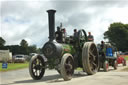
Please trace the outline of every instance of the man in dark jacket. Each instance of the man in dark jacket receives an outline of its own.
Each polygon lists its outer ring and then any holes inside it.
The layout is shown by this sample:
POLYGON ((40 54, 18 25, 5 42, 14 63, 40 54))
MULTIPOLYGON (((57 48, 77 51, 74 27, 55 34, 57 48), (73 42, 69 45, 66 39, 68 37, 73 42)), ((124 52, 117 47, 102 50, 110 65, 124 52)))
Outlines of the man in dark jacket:
POLYGON ((94 38, 92 34, 91 36, 91 32, 88 32, 88 41, 94 41, 94 38))
POLYGON ((56 40, 58 43, 62 43, 62 32, 60 28, 61 27, 57 27, 57 31, 55 32, 56 40))

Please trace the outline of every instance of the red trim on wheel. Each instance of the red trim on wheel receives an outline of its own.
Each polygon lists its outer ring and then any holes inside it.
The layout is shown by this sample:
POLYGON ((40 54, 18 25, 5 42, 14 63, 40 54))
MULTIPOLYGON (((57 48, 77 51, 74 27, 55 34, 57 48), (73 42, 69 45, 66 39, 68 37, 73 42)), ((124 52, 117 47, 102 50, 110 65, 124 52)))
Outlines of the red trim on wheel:
POLYGON ((107 62, 106 67, 108 71, 108 69, 109 66, 107 62))

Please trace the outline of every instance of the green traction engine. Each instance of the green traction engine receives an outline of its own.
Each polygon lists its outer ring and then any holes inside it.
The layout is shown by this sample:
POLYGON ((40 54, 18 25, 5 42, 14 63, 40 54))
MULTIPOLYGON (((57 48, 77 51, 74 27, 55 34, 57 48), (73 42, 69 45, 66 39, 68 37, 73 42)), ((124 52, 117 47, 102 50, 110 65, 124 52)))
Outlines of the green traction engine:
MULTIPOLYGON (((29 72, 32 78, 36 80, 38 80, 42 78, 45 72, 45 69, 48 68, 52 69, 56 69, 66 82, 66 80, 71 80, 72 77, 74 73, 74 69, 78 68, 79 67, 83 68, 83 71, 87 73, 88 75, 92 75, 96 73, 98 69, 99 62, 98 61, 98 54, 97 49, 95 43, 87 41, 87 37, 86 33, 83 29, 79 30, 78 31, 76 36, 66 36, 64 42, 59 42, 56 40, 55 31, 55 14, 56 10, 48 10, 49 27, 49 41, 44 44, 43 49, 43 55, 36 55, 31 58, 29 66, 29 72)), ((61 29, 61 26, 60 27, 61 29)))

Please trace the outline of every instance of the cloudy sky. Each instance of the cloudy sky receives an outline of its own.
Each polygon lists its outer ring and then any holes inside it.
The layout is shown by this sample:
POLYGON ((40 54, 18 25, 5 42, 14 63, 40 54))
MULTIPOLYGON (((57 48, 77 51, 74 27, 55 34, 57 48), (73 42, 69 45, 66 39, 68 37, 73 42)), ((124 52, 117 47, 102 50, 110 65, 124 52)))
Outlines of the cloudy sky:
POLYGON ((60 25, 61 21, 63 23, 63 27, 65 27, 69 36, 73 34, 73 30, 74 28, 81 29, 85 29, 87 33, 88 32, 91 31, 94 36, 95 42, 98 43, 102 40, 103 40, 103 34, 108 28, 111 23, 116 22, 128 23, 128 0, 78 0, 44 0, 46 1, 40 0, 3 0, 1 1, 0 2, 0 36, 2 36, 6 41, 6 45, 12 45, 19 44, 22 39, 24 39, 28 41, 29 45, 33 45, 34 44, 38 46, 38 47, 42 47, 45 42, 48 41, 48 18, 46 10, 51 9, 56 9, 57 11, 55 16, 56 26, 56 27, 60 25))

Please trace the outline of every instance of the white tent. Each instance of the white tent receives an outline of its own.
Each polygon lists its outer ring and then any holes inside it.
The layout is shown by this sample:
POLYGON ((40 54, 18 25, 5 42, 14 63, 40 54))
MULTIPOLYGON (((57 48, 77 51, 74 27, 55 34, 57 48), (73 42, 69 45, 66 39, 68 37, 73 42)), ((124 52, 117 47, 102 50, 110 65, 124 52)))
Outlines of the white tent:
POLYGON ((4 62, 2 61, 7 62, 12 62, 12 53, 8 50, 0 50, 0 62, 4 62))

